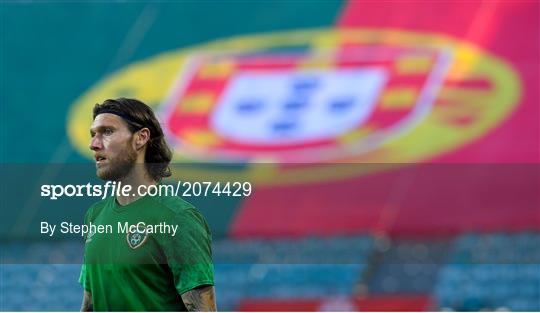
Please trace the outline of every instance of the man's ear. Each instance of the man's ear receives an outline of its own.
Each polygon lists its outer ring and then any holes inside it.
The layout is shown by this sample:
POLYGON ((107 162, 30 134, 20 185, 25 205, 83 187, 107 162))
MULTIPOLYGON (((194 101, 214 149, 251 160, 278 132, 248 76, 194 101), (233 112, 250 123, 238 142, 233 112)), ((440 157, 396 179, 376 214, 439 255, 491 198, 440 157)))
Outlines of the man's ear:
POLYGON ((147 128, 141 128, 135 135, 135 146, 136 150, 140 150, 141 148, 145 146, 145 145, 150 139, 150 130, 147 128))

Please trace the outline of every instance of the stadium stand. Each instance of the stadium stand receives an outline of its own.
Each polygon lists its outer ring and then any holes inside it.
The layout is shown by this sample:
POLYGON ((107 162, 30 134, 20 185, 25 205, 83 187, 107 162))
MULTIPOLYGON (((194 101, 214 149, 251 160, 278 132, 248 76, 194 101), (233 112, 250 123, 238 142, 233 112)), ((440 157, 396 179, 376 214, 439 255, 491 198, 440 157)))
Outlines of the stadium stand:
POLYGON ((436 282, 438 272, 441 265, 445 261, 451 242, 448 240, 429 241, 425 240, 399 240, 394 242, 387 250, 380 253, 378 261, 372 277, 369 281, 369 291, 376 294, 390 294, 394 293, 405 294, 429 294, 436 282))
MULTIPOLYGON (((500 309, 536 311, 540 310, 540 233, 522 232, 513 234, 464 234, 455 238, 429 239, 397 239, 382 245, 370 236, 293 238, 240 240, 222 239, 214 241, 214 250, 216 287, 219 309, 224 311, 285 310, 409 310, 441 309, 462 310, 500 309)), ((2 310, 34 310, 39 311, 78 310, 82 289, 78 283, 82 246, 80 242, 66 241, 53 244, 11 244, 2 246, 4 262, 0 269, 2 304, 2 310), (32 260, 37 264, 14 264, 27 258, 32 260), (6 256, 20 256, 11 259, 6 256)))
POLYGON ((472 234, 460 236, 456 241, 449 263, 440 272, 438 283, 434 292, 441 308, 450 308, 458 310, 475 311, 482 309, 494 309, 503 308, 515 311, 539 311, 540 304, 540 234, 523 232, 518 234, 472 234))

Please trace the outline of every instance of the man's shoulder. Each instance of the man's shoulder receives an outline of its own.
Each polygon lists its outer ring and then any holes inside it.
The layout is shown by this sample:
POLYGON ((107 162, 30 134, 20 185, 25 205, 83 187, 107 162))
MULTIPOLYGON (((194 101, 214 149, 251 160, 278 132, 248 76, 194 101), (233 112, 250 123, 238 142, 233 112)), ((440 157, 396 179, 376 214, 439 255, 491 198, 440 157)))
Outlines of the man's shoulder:
POLYGON ((90 206, 86 213, 86 217, 85 219, 90 221, 94 220, 97 215, 105 208, 111 197, 108 197, 104 199, 97 202, 96 202, 90 206))
POLYGON ((151 198, 152 200, 169 213, 171 213, 175 215, 183 213, 192 210, 196 210, 194 205, 187 201, 177 196, 156 196, 151 198))

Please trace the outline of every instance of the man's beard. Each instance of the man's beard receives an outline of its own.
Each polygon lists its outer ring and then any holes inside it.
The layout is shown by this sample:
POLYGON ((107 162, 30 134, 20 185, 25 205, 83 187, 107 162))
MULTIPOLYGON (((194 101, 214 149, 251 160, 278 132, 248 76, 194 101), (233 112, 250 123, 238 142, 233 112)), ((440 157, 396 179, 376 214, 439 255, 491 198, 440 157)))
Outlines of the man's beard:
POLYGON ((108 181, 118 181, 123 178, 127 176, 132 170, 136 164, 137 154, 129 145, 126 149, 125 153, 121 154, 118 158, 114 160, 110 160, 106 167, 101 169, 97 168, 97 175, 100 179, 108 181))

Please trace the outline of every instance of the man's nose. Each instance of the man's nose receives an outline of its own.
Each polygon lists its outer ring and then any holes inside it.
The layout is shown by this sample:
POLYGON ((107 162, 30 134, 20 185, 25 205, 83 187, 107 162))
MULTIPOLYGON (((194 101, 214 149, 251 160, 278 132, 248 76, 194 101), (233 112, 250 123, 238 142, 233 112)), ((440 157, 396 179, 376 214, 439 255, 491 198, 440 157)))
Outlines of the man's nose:
POLYGON ((102 149, 102 143, 98 136, 94 136, 96 137, 93 137, 90 143, 89 148, 94 151, 102 149))

